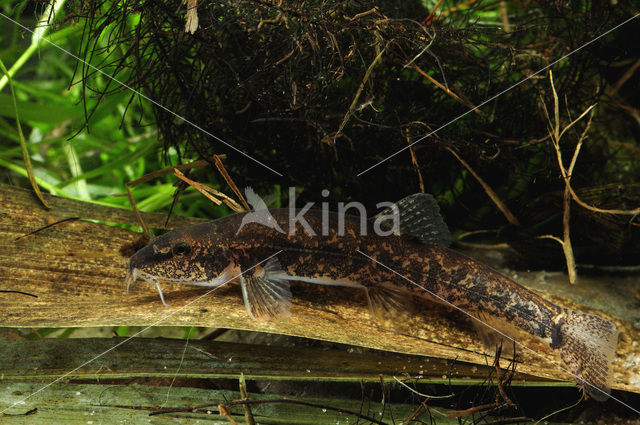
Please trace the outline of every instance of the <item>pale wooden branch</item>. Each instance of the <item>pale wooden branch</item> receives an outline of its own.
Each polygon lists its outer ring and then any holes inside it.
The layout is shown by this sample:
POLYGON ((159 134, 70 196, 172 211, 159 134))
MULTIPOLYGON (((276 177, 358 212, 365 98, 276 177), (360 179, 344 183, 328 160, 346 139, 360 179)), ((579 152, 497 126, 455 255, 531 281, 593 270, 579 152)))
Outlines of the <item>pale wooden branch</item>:
MULTIPOLYGON (((211 289, 173 284, 163 284, 164 295, 173 307, 167 308, 161 304, 156 289, 145 282, 136 282, 129 294, 124 291, 128 259, 120 253, 121 249, 137 241, 141 235, 121 228, 96 222, 138 225, 135 214, 131 211, 44 195, 53 208, 45 210, 31 191, 0 185, 0 264, 0 290, 26 292, 39 297, 35 298, 15 293, 0 292, 0 323, 9 327, 58 327, 147 326, 152 325, 175 326, 198 326, 252 330, 305 337, 398 352, 436 357, 484 365, 486 358, 481 343, 470 327, 446 310, 442 311, 430 304, 420 305, 401 332, 381 326, 370 317, 365 298, 360 290, 292 282, 293 304, 291 320, 282 322, 260 322, 250 319, 245 310, 238 286, 233 283, 224 286, 190 305, 192 300, 207 293, 211 289), (81 217, 82 220, 66 221, 20 239, 16 239, 46 225, 70 217, 81 217)), ((573 381, 571 377, 530 352, 522 351, 517 371, 547 378, 573 381)), ((640 332, 627 322, 605 314, 623 333, 619 349, 628 350, 632 340, 640 340, 640 332)), ((628 389, 640 392, 640 383, 628 379, 622 356, 615 364, 616 381, 615 388, 628 389)), ((525 339, 523 343, 532 344, 543 358, 559 363, 553 352, 544 346, 525 339)), ((143 214, 142 218, 151 226, 160 226, 165 220, 165 214, 143 214)), ((554 301, 566 306, 600 314, 604 313, 578 305, 566 298, 555 296, 554 301)), ((173 227, 203 222, 197 219, 176 217, 171 220, 173 227)))
MULTIPOLYGON (((590 128, 592 121, 594 113, 594 109, 595 105, 593 105, 583 112, 578 119, 579 120, 588 112, 590 112, 589 117, 586 124, 584 129, 579 138, 575 148, 573 156, 567 171, 567 177, 570 177, 573 173, 581 147, 583 143, 590 128)), ((573 126, 573 123, 569 124, 573 126)))
MULTIPOLYGON (((40 425, 61 424, 146 424, 219 425, 228 421, 219 417, 216 404, 242 400, 240 392, 193 387, 195 380, 189 379, 183 386, 172 388, 172 397, 161 411, 158 402, 167 390, 165 379, 154 380, 153 385, 145 385, 122 379, 106 383, 96 382, 91 378, 81 383, 58 382, 0 415, 0 422, 11 425, 18 424, 40 425)), ((363 401, 341 394, 322 397, 302 394, 294 399, 305 404, 290 402, 282 394, 286 390, 273 387, 256 393, 248 393, 249 398, 256 404, 270 403, 260 409, 259 424, 285 423, 303 425, 334 425, 338 423, 371 423, 358 414, 363 407, 363 401), (322 412, 322 408, 333 411, 329 414, 322 412)), ((45 383, 23 382, 4 382, 0 386, 0 407, 6 408, 8 403, 17 402, 43 387, 45 383)), ((404 403, 394 402, 391 408, 382 411, 378 410, 380 405, 374 402, 366 404, 366 409, 374 409, 377 420, 382 421, 386 424, 399 423, 397 419, 410 416, 416 405, 409 400, 404 403)), ((230 407, 232 417, 239 418, 239 405, 230 407)), ((457 421, 438 421, 438 425, 458 425, 457 421)), ((136 355, 127 359, 135 363, 136 355)), ((446 411, 445 407, 439 408, 437 412, 446 411)), ((417 419, 425 418, 426 414, 417 419)))
POLYGON ((577 269, 570 236, 570 197, 569 182, 566 183, 563 198, 564 209, 563 207, 563 239, 562 248, 565 256, 569 280, 574 285, 577 281, 577 269))
POLYGON ((572 121, 561 130, 559 101, 553 80, 552 72, 550 70, 549 74, 550 84, 553 96, 554 118, 552 122, 545 104, 542 102, 543 107, 550 131, 551 140, 555 150, 559 168, 565 184, 563 199, 563 239, 547 235, 539 237, 546 238, 554 240, 561 245, 565 259, 569 279, 572 284, 577 283, 577 273, 576 264, 571 241, 570 228, 571 187, 570 185, 571 175, 577 159, 583 140, 587 133, 590 126, 595 104, 590 106, 576 119, 572 121), (592 112, 585 129, 581 135, 576 146, 569 168, 565 168, 560 147, 560 141, 563 135, 589 112, 592 112))
POLYGON ((556 236, 550 235, 541 235, 537 237, 540 239, 550 239, 555 241, 562 245, 564 242, 563 240, 556 236))
POLYGON ((569 186, 570 193, 573 200, 582 207, 591 211, 599 213, 609 214, 630 215, 634 216, 640 214, 640 207, 633 209, 629 210, 613 209, 605 209, 593 206, 585 202, 580 199, 571 186, 569 186))
MULTIPOLYGON (((102 380, 145 377, 160 378, 185 378, 192 377, 238 379, 241 372, 246 380, 296 379, 359 382, 378 382, 381 376, 390 380, 395 376, 400 376, 413 382, 421 374, 423 380, 446 384, 450 377, 442 378, 443 374, 452 375, 452 379, 469 385, 483 382, 491 371, 489 366, 478 366, 463 362, 451 362, 444 359, 428 358, 430 367, 423 367, 427 359, 422 356, 373 352, 364 352, 354 355, 348 347, 333 349, 329 357, 325 347, 284 347, 271 345, 236 343, 221 341, 190 340, 185 351, 186 340, 135 337, 118 348, 114 355, 101 357, 81 369, 72 372, 68 377, 73 379, 102 380)), ((62 339, 56 338, 33 340, 6 338, 0 332, 0 339, 3 355, 0 359, 0 374, 4 382, 28 379, 41 380, 53 379, 69 370, 70 363, 83 363, 123 341, 123 338, 80 338, 62 339), (50 352, 56 352, 56 357, 49 356, 50 352)), ((516 371, 512 380, 517 384, 528 382, 542 383, 553 381, 516 371)))
POLYGON ((565 257, 569 277, 572 284, 577 281, 576 265, 570 238, 570 204, 572 200, 582 207, 591 211, 598 213, 634 215, 640 214, 640 207, 631 210, 609 209, 599 208, 588 204, 580 199, 571 186, 571 178, 583 143, 591 126, 595 105, 589 106, 575 119, 561 129, 559 109, 559 101, 551 71, 549 77, 553 97, 554 117, 552 121, 545 103, 541 103, 548 124, 550 137, 555 151, 559 169, 565 184, 563 199, 563 240, 547 235, 539 237, 553 239, 560 243, 565 257), (578 122, 588 115, 588 118, 584 129, 578 138, 569 166, 565 167, 560 146, 562 137, 578 122))
MULTIPOLYGON (((555 148, 560 170, 565 181, 572 199, 582 207, 591 211, 599 213, 626 215, 635 215, 640 214, 640 207, 626 210, 620 209, 605 209, 593 206, 581 200, 572 187, 570 183, 571 174, 572 174, 582 145, 591 124, 595 105, 592 105, 583 112, 578 118, 574 120, 559 133, 556 126, 553 134, 550 135, 555 148), (561 153, 559 147, 559 141, 563 134, 572 126, 583 118, 589 112, 589 117, 584 130, 579 138, 570 164, 568 168, 564 167, 561 153)), ((548 120, 550 120, 545 106, 543 103, 543 109, 548 120)), ((554 101, 557 101, 557 94, 555 94, 555 87, 553 87, 554 101)))
MULTIPOLYGON (((583 111, 579 117, 572 121, 566 126, 563 129, 557 137, 557 144, 559 141, 566 132, 571 128, 586 115, 590 112, 592 117, 593 113, 593 109, 596 105, 595 104, 590 106, 584 111, 583 111)), ((584 133, 580 139, 579 145, 581 144, 582 140, 586 136, 586 132, 582 132, 584 133)), ((591 122, 591 118, 589 118, 588 123, 586 130, 588 130, 591 122)), ((577 154, 574 154, 574 159, 573 163, 575 163, 575 157, 577 157, 577 154)), ((555 88, 554 91, 555 93, 555 88)))

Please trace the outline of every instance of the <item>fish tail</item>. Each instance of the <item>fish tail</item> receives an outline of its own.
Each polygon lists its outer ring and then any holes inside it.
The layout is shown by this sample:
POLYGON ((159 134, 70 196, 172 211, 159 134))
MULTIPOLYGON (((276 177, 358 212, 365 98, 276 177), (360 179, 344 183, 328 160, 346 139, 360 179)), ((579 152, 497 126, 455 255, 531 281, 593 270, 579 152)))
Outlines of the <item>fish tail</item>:
POLYGON ((564 313, 558 315, 552 337, 552 347, 559 349, 562 358, 571 373, 575 375, 589 396, 598 401, 608 400, 613 377, 613 367, 612 363, 615 356, 618 339, 618 330, 612 322, 597 316, 567 309, 564 313))

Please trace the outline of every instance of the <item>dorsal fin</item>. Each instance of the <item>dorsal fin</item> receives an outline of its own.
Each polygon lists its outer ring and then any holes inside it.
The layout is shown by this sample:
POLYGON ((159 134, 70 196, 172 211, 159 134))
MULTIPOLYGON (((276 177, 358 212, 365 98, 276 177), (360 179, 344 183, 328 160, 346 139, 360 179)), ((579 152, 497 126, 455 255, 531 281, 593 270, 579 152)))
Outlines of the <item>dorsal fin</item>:
MULTIPOLYGON (((408 196, 396 202, 399 215, 399 224, 400 234, 413 237, 424 243, 446 246, 451 244, 452 238, 448 228, 440 214, 440 208, 435 198, 429 194, 417 193, 408 196)), ((394 212, 390 206, 382 211, 373 218, 375 220, 383 216, 391 216, 394 212)), ((381 222, 381 228, 391 229, 393 223, 390 218, 381 222)))

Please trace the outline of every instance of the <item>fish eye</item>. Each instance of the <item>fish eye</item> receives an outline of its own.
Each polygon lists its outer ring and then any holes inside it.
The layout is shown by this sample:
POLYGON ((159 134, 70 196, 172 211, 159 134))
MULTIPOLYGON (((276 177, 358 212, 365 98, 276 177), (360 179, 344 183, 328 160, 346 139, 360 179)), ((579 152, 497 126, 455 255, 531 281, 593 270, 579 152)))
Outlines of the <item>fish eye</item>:
POLYGON ((190 248, 189 244, 188 244, 184 242, 180 242, 180 243, 175 244, 172 249, 173 254, 177 256, 181 256, 186 255, 190 252, 191 248, 190 248))

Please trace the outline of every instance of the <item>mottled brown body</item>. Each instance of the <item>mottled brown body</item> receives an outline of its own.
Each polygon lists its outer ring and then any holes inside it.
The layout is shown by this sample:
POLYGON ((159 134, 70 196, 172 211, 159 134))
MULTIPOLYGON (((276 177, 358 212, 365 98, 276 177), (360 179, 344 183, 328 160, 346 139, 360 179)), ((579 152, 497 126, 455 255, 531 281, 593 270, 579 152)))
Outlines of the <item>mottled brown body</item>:
POLYGON ((242 220, 250 213, 235 214, 210 222, 172 231, 158 238, 131 258, 130 267, 134 280, 137 274, 157 286, 161 297, 160 281, 171 281, 194 285, 215 286, 243 273, 241 280, 245 305, 250 315, 255 318, 284 316, 289 313, 291 293, 287 281, 298 280, 319 284, 364 287, 373 313, 402 309, 409 311, 411 299, 418 297, 452 305, 487 325, 481 331, 491 330, 516 339, 520 331, 539 338, 558 351, 570 370, 593 397, 602 400, 606 398, 610 386, 611 368, 617 342, 617 330, 612 323, 599 317, 574 311, 555 305, 488 267, 443 246, 420 242, 407 235, 377 235, 371 222, 348 216, 341 220, 337 214, 324 211, 306 211, 304 215, 308 227, 291 220, 289 209, 269 210, 271 226, 242 220), (265 259, 277 257, 277 261, 264 263, 265 259), (393 299, 387 305, 384 299, 393 299))
MULTIPOLYGON (((338 216, 330 212, 326 235, 322 235, 323 219, 321 211, 308 211, 304 217, 317 235, 310 237, 301 225, 296 226, 295 232, 289 232, 289 210, 269 210, 286 234, 256 223, 247 223, 237 235, 244 214, 236 214, 175 232, 184 232, 184 238, 203 250, 203 256, 187 264, 192 270, 176 271, 170 274, 178 279, 204 269, 210 277, 217 276, 231 259, 244 270, 258 263, 279 250, 278 258, 284 270, 292 276, 352 282, 371 287, 384 283, 396 285, 418 296, 433 299, 433 294, 472 314, 477 312, 486 321, 490 315, 498 320, 507 321, 517 328, 542 338, 551 338, 555 318, 562 309, 488 267, 446 247, 422 244, 405 236, 379 236, 375 234, 371 222, 366 222, 366 236, 360 236, 361 222, 358 217, 347 217, 344 221, 344 235, 339 235, 338 216), (406 277, 405 279, 363 256, 359 250, 406 277)), ((163 270, 165 275, 171 271, 163 270)))
MULTIPOLYGON (((368 287, 387 282, 401 287, 417 296, 432 299, 434 294, 439 297, 469 313, 477 313, 487 319, 487 314, 504 320, 525 331, 542 338, 550 337, 554 318, 561 309, 488 267, 446 247, 424 244, 405 236, 377 236, 369 226, 367 236, 359 236, 360 220, 345 220, 346 235, 337 237, 337 231, 332 231, 328 237, 313 244, 309 249, 318 249, 321 253, 297 253, 306 257, 302 262, 296 260, 293 252, 289 261, 284 262, 282 254, 278 256, 290 274, 312 274, 328 276, 335 279, 346 278, 368 287), (386 268, 375 263, 358 252, 362 252, 402 275, 402 277, 386 268)), ((304 249, 306 237, 293 237, 290 243, 304 249)), ((309 215, 309 223, 314 227, 319 224, 317 215, 309 215)))

